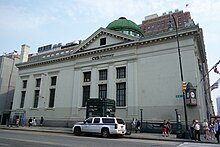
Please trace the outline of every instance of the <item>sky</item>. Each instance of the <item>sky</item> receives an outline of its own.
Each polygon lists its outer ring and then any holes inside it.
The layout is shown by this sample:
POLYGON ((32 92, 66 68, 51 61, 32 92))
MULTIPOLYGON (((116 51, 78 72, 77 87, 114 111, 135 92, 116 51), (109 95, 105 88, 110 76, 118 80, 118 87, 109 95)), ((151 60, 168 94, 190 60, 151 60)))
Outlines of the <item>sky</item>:
MULTIPOLYGON (((191 16, 195 23, 199 25, 203 30, 204 39, 207 56, 208 66, 210 70, 220 59, 219 45, 217 41, 220 41, 220 0, 210 0, 206 1, 202 0, 128 0, 0 0, 0 54, 12 52, 15 50, 20 54, 21 45, 26 44, 30 45, 30 53, 36 53, 38 47, 50 44, 65 43, 77 40, 84 40, 101 27, 106 27, 111 22, 122 16, 133 21, 138 24, 141 24, 145 16, 157 13, 159 16, 163 13, 177 9, 185 11, 190 11, 191 16), (185 7, 187 3, 189 7, 185 7)), ((211 92, 213 102, 216 112, 216 97, 220 97, 220 87, 211 92)), ((212 70, 209 74, 210 78, 210 83, 211 85, 220 78, 220 74, 216 74, 212 70)), ((220 63, 217 68, 220 70, 220 63)))

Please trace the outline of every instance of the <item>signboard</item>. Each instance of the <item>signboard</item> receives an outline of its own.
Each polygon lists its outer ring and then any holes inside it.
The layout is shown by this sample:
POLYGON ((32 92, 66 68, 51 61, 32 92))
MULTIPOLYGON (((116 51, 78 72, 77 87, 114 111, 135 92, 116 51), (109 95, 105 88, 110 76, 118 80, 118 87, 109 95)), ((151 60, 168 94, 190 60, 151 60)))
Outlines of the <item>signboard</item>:
POLYGON ((183 98, 183 97, 182 93, 181 95, 176 95, 176 98, 183 98))
POLYGON ((107 55, 103 55, 92 57, 92 60, 96 60, 105 59, 111 58, 115 55, 113 54, 105 54, 107 55))
POLYGON ((90 117, 99 116, 101 117, 109 115, 107 116, 114 116, 115 114, 115 100, 111 99, 104 99, 96 98, 92 98, 87 101, 86 118, 90 117))

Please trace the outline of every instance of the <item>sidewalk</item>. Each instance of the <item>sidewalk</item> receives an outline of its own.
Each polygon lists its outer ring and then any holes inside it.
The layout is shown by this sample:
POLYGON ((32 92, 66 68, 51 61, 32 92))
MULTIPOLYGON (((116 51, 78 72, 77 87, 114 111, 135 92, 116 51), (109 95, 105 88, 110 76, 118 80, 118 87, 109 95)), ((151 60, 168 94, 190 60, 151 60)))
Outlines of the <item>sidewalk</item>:
MULTIPOLYGON (((176 136, 175 134, 171 134, 171 136, 167 137, 163 137, 162 134, 154 133, 133 133, 130 135, 125 135, 122 137, 126 138, 139 139, 154 140, 167 141, 184 142, 195 142, 194 140, 188 139, 184 139, 176 138, 176 136)), ((0 129, 13 130, 31 131, 40 132, 57 133, 72 134, 71 128, 55 127, 32 127, 34 126, 30 127, 25 126, 23 127, 18 127, 12 126, 14 127, 8 127, 4 125, 0 125, 0 129)), ((216 143, 216 140, 206 140, 204 137, 204 135, 201 135, 201 141, 198 142, 201 143, 216 143)))

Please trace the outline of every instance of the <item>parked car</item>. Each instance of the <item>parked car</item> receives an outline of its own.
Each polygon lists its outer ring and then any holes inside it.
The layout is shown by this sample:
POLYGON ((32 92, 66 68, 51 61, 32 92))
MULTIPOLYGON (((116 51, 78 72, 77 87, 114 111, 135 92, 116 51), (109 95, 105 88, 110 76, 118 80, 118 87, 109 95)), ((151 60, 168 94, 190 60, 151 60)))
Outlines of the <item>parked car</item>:
POLYGON ((82 122, 79 122, 75 123, 72 129, 72 132, 77 136, 81 135, 83 133, 96 134, 100 134, 105 138, 110 136, 111 135, 124 135, 126 132, 126 126, 124 121, 122 118, 114 117, 91 117, 82 122))

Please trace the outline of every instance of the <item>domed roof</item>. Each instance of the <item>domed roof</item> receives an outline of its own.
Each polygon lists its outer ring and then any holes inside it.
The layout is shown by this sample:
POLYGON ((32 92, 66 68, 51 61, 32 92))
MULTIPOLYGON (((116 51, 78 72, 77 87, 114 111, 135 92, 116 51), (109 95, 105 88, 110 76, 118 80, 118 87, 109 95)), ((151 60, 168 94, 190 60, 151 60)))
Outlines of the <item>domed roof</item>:
POLYGON ((111 30, 120 31, 131 31, 137 33, 141 36, 143 36, 143 34, 141 30, 137 24, 130 20, 128 20, 124 17, 120 17, 119 19, 112 22, 105 28, 107 28, 111 30))

